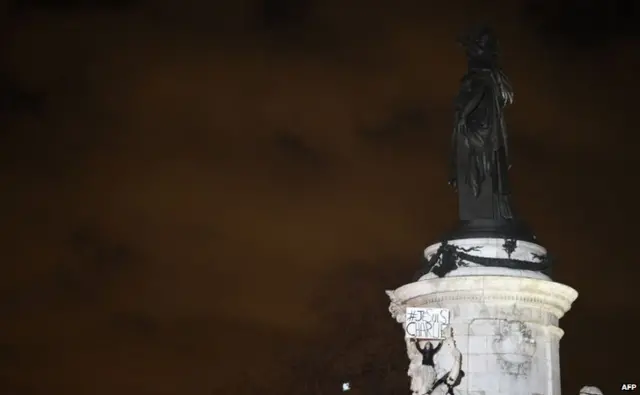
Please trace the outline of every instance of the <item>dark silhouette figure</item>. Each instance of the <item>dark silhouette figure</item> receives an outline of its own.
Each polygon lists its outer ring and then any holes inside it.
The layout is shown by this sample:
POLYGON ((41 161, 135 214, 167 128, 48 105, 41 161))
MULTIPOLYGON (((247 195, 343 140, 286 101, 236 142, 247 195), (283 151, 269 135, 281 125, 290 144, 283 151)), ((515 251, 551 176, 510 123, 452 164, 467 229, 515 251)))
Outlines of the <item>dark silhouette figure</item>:
POLYGON ((468 70, 461 83, 461 87, 455 102, 455 122, 452 142, 453 148, 451 173, 449 183, 457 190, 459 198, 459 216, 462 221, 480 220, 511 220, 513 216, 509 201, 510 193, 507 180, 508 160, 507 135, 504 117, 504 108, 513 101, 513 91, 509 80, 498 65, 498 41, 489 28, 482 27, 472 31, 460 40, 466 51, 468 66, 468 70))
POLYGON ((434 362, 434 358, 435 354, 439 351, 442 346, 442 343, 440 343, 434 348, 431 342, 427 342, 423 348, 420 347, 418 342, 415 340, 416 349, 421 353, 423 358, 422 363, 423 365, 435 367, 434 362))

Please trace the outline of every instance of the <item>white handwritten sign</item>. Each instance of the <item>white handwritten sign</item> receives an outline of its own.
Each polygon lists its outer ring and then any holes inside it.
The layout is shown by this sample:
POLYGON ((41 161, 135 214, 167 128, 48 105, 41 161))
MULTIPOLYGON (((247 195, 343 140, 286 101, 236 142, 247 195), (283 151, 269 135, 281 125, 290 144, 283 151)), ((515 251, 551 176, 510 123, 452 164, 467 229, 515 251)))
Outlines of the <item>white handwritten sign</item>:
POLYGON ((443 339, 445 329, 450 325, 450 313, 449 309, 437 308, 424 308, 406 307, 405 337, 409 338, 428 339, 443 339))

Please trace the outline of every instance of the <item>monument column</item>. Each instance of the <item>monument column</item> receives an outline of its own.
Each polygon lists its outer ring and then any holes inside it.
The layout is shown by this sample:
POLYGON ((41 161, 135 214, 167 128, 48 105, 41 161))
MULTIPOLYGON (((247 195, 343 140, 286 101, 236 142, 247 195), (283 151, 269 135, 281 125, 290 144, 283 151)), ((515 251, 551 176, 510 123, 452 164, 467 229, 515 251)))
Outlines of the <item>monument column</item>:
POLYGON ((413 395, 447 394, 452 395, 560 395, 560 374, 559 347, 563 332, 559 325, 560 318, 568 311, 579 294, 575 289, 551 280, 551 259, 527 225, 517 217, 511 205, 508 177, 509 162, 504 108, 513 101, 513 91, 508 79, 498 64, 498 43, 490 29, 481 27, 472 31, 460 41, 467 53, 468 70, 463 79, 456 103, 450 181, 458 196, 459 220, 455 229, 424 250, 425 264, 413 281, 387 293, 391 301, 389 309, 396 321, 402 324, 409 363, 408 373, 413 395))

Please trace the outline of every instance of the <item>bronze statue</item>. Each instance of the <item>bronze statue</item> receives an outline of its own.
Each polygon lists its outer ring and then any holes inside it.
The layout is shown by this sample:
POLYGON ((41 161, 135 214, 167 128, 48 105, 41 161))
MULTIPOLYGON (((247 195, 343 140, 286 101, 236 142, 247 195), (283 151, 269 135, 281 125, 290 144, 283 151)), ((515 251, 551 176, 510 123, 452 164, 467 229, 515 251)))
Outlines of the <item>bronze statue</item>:
POLYGON ((415 274, 418 280, 428 273, 443 277, 452 271, 465 266, 480 266, 535 271, 551 276, 552 259, 545 253, 526 259, 515 253, 520 242, 537 243, 537 238, 527 224, 515 215, 511 203, 511 195, 508 181, 509 155, 504 109, 513 102, 514 95, 510 82, 498 64, 498 42, 490 28, 480 27, 472 30, 458 41, 466 50, 468 69, 461 82, 461 86, 455 101, 455 119, 452 140, 451 172, 449 182, 458 194, 459 220, 453 229, 444 236, 436 252, 425 258, 423 268, 415 274), (464 246, 453 241, 466 239, 501 240, 503 256, 487 256, 480 252, 487 246, 481 243, 464 246))
POLYGON ((461 83, 461 87, 455 102, 455 122, 453 135, 452 172, 449 183, 457 190, 459 198, 459 215, 461 221, 484 220, 495 220, 500 221, 514 219, 509 199, 510 195, 507 176, 508 161, 507 135, 504 117, 504 108, 513 101, 513 91, 508 79, 498 65, 498 41, 489 28, 481 27, 473 30, 459 41, 465 47, 468 63, 468 70, 461 83))

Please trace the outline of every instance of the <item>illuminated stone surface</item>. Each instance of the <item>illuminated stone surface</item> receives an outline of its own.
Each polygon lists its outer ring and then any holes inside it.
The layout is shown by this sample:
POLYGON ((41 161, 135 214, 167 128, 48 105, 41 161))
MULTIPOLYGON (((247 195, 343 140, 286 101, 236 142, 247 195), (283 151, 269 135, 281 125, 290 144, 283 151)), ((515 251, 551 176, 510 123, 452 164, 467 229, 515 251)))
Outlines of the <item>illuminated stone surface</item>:
MULTIPOLYGON (((453 391, 458 394, 560 395, 559 342, 564 333, 558 326, 559 319, 567 312, 578 295, 577 291, 565 285, 551 281, 547 276, 537 272, 491 267, 471 266, 458 268, 441 278, 431 274, 423 275, 420 280, 387 292, 392 301, 390 309, 394 318, 400 323, 404 323, 404 308, 412 307, 448 308, 451 312, 450 322, 455 342, 462 355, 463 378, 453 391)), ((501 240, 474 239, 461 241, 466 245, 482 245, 473 253, 487 256, 502 254, 501 240)), ((545 252, 543 248, 532 243, 520 243, 512 255, 520 259, 532 259, 533 255, 545 252)), ((447 353, 439 352, 435 357, 435 369, 439 378, 447 372, 447 353)), ((439 246, 435 245, 427 248, 425 254, 433 253, 439 246)), ((406 342, 409 356, 415 346, 406 342)), ((443 386, 433 394, 444 392, 447 387, 443 386)))

